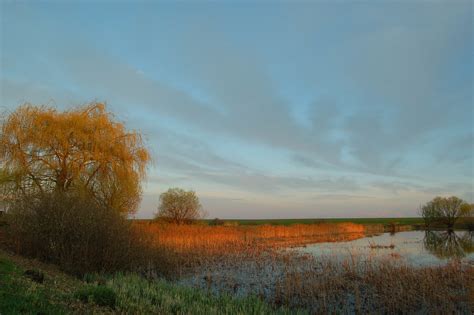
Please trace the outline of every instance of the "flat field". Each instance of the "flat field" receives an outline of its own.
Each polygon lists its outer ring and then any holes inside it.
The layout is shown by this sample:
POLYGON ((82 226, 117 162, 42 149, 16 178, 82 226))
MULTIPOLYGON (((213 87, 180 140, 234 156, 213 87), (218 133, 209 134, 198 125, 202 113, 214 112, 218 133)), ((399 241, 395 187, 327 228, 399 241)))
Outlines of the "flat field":
MULTIPOLYGON (((308 224, 331 223, 344 223, 367 224, 381 224, 386 225, 390 224, 405 225, 418 225, 423 224, 423 219, 420 217, 402 217, 398 218, 311 218, 289 219, 222 219, 222 221, 228 224, 247 225, 284 225, 286 226, 296 224, 308 224)), ((202 223, 211 225, 215 219, 207 219, 205 220, 201 220, 202 223)), ((133 221, 142 222, 149 222, 154 221, 149 219, 136 219, 133 221)))
MULTIPOLYGON (((240 225, 263 225, 267 224, 272 225, 281 225, 304 224, 327 223, 345 223, 368 224, 389 224, 410 225, 421 224, 423 223, 423 219, 419 217, 406 217, 402 218, 335 218, 313 219, 309 218, 297 219, 227 219, 223 221, 230 222, 236 222, 240 225)), ((212 222, 212 220, 206 220, 206 222, 212 222)))

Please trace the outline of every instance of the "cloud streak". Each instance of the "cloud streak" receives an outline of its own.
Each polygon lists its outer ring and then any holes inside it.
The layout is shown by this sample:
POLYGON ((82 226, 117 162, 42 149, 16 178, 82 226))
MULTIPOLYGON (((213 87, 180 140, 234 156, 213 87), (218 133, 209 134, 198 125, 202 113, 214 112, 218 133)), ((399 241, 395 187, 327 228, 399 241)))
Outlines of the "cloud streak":
POLYGON ((245 5, 233 14, 232 3, 213 6, 169 5, 117 6, 113 15, 107 5, 74 5, 74 13, 58 3, 47 8, 28 4, 3 4, 2 50, 0 82, 2 107, 11 108, 24 101, 36 103, 79 104, 93 99, 107 100, 113 110, 131 126, 145 131, 154 155, 155 165, 151 172, 148 194, 156 194, 170 184, 192 186, 214 199, 226 193, 262 200, 292 195, 304 202, 303 213, 315 205, 311 196, 316 195, 332 203, 339 195, 342 200, 363 200, 356 196, 368 196, 367 205, 377 192, 384 197, 411 197, 415 192, 421 199, 447 190, 472 199, 473 154, 472 61, 472 7, 467 1, 451 5, 398 3, 366 5, 280 4, 272 7, 245 5), (94 17, 103 17, 108 23, 99 25, 94 17), (393 16, 381 19, 387 9, 393 16), (430 190, 434 182, 440 189, 430 190), (449 183, 462 183, 450 188, 449 183))

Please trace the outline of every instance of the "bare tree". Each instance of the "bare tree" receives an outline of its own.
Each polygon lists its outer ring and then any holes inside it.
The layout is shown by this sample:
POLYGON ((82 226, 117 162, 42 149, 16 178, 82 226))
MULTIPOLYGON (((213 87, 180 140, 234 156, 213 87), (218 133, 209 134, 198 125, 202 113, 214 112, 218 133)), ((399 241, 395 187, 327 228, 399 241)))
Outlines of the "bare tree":
POLYGON ((160 195, 160 203, 158 207, 158 212, 156 217, 177 224, 186 224, 204 217, 204 213, 198 197, 194 191, 188 191, 178 188, 171 188, 160 195))

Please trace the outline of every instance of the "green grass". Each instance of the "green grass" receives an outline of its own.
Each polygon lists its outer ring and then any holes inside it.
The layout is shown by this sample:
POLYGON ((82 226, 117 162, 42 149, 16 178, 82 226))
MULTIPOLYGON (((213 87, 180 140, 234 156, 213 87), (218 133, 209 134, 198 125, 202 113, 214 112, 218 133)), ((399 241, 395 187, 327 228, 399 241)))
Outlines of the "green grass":
POLYGON ((110 276, 97 276, 102 280, 94 282, 97 277, 93 275, 88 277, 89 283, 71 277, 60 272, 53 267, 19 257, 8 255, 0 251, 0 314, 4 315, 11 314, 102 314, 106 313, 129 314, 296 314, 305 312, 283 308, 275 309, 256 297, 237 298, 225 295, 214 295, 202 290, 172 284, 164 280, 156 280, 150 281, 136 274, 118 274, 110 276), (24 270, 32 268, 45 273, 45 282, 41 284, 32 281, 24 275, 24 270))
POLYGON ((249 297, 238 299, 226 295, 216 296, 200 290, 168 283, 164 280, 148 281, 141 277, 136 275, 116 275, 106 283, 117 293, 117 309, 128 314, 242 314, 303 314, 303 311, 289 310, 285 308, 273 309, 267 304, 256 297, 249 297))
POLYGON ((116 293, 110 288, 106 286, 100 285, 94 286, 90 285, 81 289, 76 292, 75 296, 83 302, 87 303, 88 302, 92 302, 100 306, 105 306, 114 309, 116 304, 116 293))
POLYGON ((57 292, 52 291, 45 287, 32 281, 28 281, 23 275, 23 270, 11 262, 2 257, 0 260, 0 314, 66 314, 66 310, 61 306, 51 302, 59 297, 53 297, 57 292))

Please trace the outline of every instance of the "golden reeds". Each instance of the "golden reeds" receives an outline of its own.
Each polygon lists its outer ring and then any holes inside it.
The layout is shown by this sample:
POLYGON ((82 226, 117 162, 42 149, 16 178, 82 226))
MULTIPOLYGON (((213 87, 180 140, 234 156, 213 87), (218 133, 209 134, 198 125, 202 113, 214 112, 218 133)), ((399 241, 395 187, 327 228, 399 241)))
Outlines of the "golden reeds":
POLYGON ((152 237, 155 243, 179 252, 199 251, 203 254, 210 253, 221 253, 238 250, 251 246, 256 247, 275 248, 319 242, 328 242, 357 239, 364 236, 365 229, 363 225, 350 223, 328 224, 300 224, 288 226, 273 226, 269 225, 253 226, 217 226, 195 225, 179 225, 158 223, 136 222, 136 227, 152 237))

